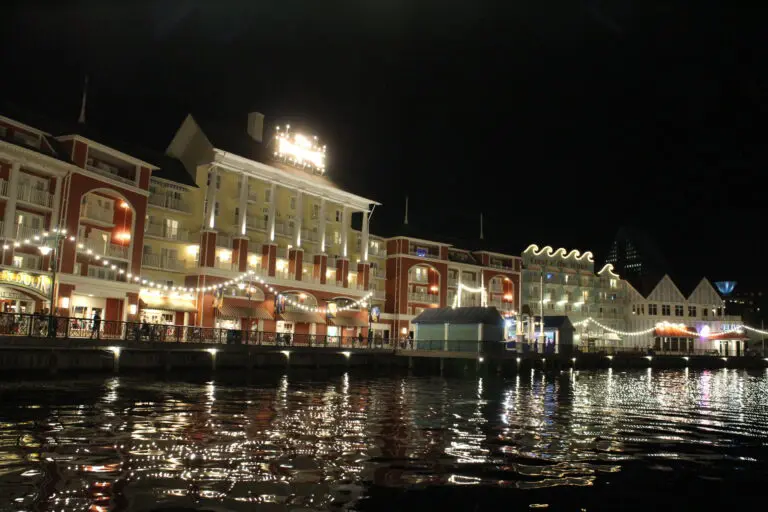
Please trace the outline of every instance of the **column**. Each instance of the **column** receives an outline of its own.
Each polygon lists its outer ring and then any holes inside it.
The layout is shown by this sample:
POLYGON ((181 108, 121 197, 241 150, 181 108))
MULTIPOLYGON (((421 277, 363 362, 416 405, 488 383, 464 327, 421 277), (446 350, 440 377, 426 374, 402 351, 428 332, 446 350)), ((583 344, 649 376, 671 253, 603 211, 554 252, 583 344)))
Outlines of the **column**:
POLYGON ((217 234, 215 231, 203 230, 200 236, 200 248, 198 258, 198 266, 203 267, 215 267, 215 254, 217 234))
POLYGON ((348 230, 349 232, 348 207, 344 205, 342 209, 341 226, 341 234, 342 256, 344 258, 348 258, 348 230))
POLYGON ((368 210, 364 210, 362 216, 362 230, 361 251, 362 255, 361 258, 363 262, 368 262, 369 246, 369 227, 368 218, 369 214, 368 210))
POLYGON ((212 166, 210 170, 210 184, 206 192, 206 200, 208 211, 207 209, 204 225, 204 229, 215 229, 215 204, 217 192, 217 186, 218 167, 212 166))
POLYGON ((294 226, 295 231, 293 235, 293 247, 297 248, 301 248, 301 235, 303 224, 303 195, 301 191, 298 191, 296 195, 296 212, 294 226))
POLYGON ((326 253, 326 226, 327 222, 326 215, 326 203, 325 198, 321 198, 320 206, 318 230, 320 243, 320 253, 326 253))
POLYGON ((248 194, 248 176, 242 175, 240 183, 239 211, 238 224, 238 234, 244 236, 247 234, 247 216, 248 194))
POLYGON ((247 237, 242 236, 238 236, 233 239, 232 256, 232 268, 241 272, 247 271, 248 261, 248 251, 249 241, 247 237))
POLYGON ((268 224, 267 229, 269 240, 269 242, 274 243, 275 239, 276 206, 277 200, 276 193, 277 191, 275 182, 271 184, 270 201, 268 215, 268 224))
POLYGON ((53 231, 54 229, 59 227, 59 220, 60 212, 59 212, 61 197, 61 193, 63 177, 54 177, 55 182, 52 203, 52 212, 50 221, 49 226, 49 231, 53 231))
POLYGON ((5 218, 3 232, 4 239, 14 239, 16 235, 15 228, 15 218, 18 184, 20 172, 20 163, 14 162, 9 170, 8 195, 6 202, 4 217, 5 218))
POLYGON ((358 288, 364 290, 369 290, 370 276, 370 264, 361 260, 357 265, 357 280, 358 288))
POLYGON ((349 283, 349 260, 345 258, 337 258, 336 263, 336 285, 341 287, 347 288, 349 283))
POLYGON ((327 255, 322 253, 314 255, 314 264, 313 275, 315 279, 319 279, 320 284, 326 284, 327 280, 326 276, 327 270, 327 255))

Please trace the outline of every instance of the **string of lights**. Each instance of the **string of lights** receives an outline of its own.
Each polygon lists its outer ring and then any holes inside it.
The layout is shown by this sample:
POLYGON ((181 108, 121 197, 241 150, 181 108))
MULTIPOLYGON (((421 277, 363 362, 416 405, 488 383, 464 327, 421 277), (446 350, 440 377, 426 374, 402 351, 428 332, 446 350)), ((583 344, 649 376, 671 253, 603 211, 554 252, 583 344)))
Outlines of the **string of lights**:
MULTIPOLYGON (((237 285, 247 278, 264 286, 271 293, 285 300, 290 305, 309 312, 325 312, 324 308, 302 304, 291 299, 287 296, 282 294, 260 276, 254 276, 255 272, 251 270, 242 274, 236 278, 218 284, 202 287, 181 287, 164 285, 123 270, 109 260, 97 254, 92 249, 86 249, 86 254, 91 256, 105 267, 109 267, 120 275, 124 274, 129 281, 158 290, 185 293, 208 292, 237 285)), ((33 243, 40 241, 49 236, 49 232, 44 232, 42 236, 36 235, 29 239, 9 241, 15 248, 24 245, 32 245, 40 249, 51 249, 46 246, 33 243)), ((361 306, 365 307, 374 292, 371 291, 360 299, 352 301, 345 306, 338 308, 337 311, 348 311, 361 306)), ((66 229, 53 231, 58 234, 66 235, 66 229)), ((77 241, 73 235, 64 240, 71 242, 77 241)), ((78 249, 85 249, 84 243, 78 243, 78 249)), ((8 243, 3 246, 3 250, 11 249, 8 243)))
POLYGON ((670 322, 664 321, 658 323, 652 328, 636 331, 621 331, 605 325, 591 317, 572 323, 576 327, 591 323, 604 330, 623 336, 640 336, 649 334, 660 328, 662 329, 675 330, 683 334, 696 337, 705 338, 711 338, 736 332, 737 333, 742 332, 742 329, 746 329, 763 334, 768 334, 768 331, 763 331, 744 325, 729 329, 717 332, 700 332, 690 331, 688 327, 683 324, 675 324, 670 322))

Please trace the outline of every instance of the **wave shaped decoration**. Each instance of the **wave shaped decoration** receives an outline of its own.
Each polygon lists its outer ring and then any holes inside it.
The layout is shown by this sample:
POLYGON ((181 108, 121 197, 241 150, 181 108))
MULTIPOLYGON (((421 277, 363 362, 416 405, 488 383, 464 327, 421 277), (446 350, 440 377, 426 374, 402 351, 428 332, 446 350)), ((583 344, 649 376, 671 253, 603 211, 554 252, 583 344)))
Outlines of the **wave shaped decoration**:
POLYGON ((590 251, 586 251, 583 253, 575 249, 568 252, 563 248, 559 248, 555 250, 550 246, 545 246, 541 249, 535 244, 531 244, 525 249, 524 254, 529 253, 533 254, 535 256, 539 256, 543 254, 547 257, 561 257, 564 259, 568 259, 572 257, 578 261, 585 259, 589 262, 593 262, 593 255, 590 251))
POLYGON ((611 276, 619 278, 619 275, 614 272, 614 266, 611 264, 605 264, 602 269, 598 272, 597 271, 598 276, 604 272, 608 272, 611 276))

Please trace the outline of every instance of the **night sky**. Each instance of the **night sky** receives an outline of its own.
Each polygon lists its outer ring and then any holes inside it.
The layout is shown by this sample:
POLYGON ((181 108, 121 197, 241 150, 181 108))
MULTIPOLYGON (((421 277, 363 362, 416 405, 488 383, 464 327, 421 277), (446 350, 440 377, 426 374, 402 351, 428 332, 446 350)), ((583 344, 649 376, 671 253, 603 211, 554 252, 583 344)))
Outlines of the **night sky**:
POLYGON ((480 212, 485 216, 486 245, 517 254, 530 243, 594 251, 600 262, 618 227, 627 224, 648 229, 679 274, 738 279, 743 285, 765 286, 763 238, 765 230, 766 114, 768 110, 767 40, 761 33, 768 9, 719 2, 603 0, 439 0, 120 1, 38 2, 28 0, 3 7, 0 98, 56 119, 77 119, 83 76, 89 74, 88 122, 110 133, 163 151, 186 113, 220 117, 244 128, 248 111, 262 111, 270 120, 299 119, 312 126, 329 146, 329 176, 343 187, 385 204, 373 216, 374 233, 395 235, 402 220, 405 195, 410 195, 410 221, 435 239, 462 238, 469 249, 478 245, 480 212))

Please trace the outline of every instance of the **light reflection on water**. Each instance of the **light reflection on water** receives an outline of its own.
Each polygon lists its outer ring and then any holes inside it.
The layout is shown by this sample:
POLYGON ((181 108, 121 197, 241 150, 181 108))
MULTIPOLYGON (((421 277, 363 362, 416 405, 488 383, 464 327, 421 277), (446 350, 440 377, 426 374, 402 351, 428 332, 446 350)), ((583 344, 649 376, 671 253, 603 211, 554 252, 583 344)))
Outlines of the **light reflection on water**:
POLYGON ((213 506, 234 510, 251 510, 255 504, 269 504, 279 510, 314 510, 395 506, 397 495, 405 490, 463 488, 500 489, 518 500, 536 496, 530 506, 545 506, 537 489, 580 489, 586 504, 603 484, 625 485, 624 474, 642 480, 648 472, 697 475, 702 486, 765 472, 768 435, 768 376, 735 370, 618 372, 611 369, 605 371, 527 372, 507 380, 493 378, 463 379, 344 376, 313 380, 282 376, 245 384, 217 382, 155 382, 126 376, 84 381, 0 383, 0 510, 145 510, 154 506, 213 506))

